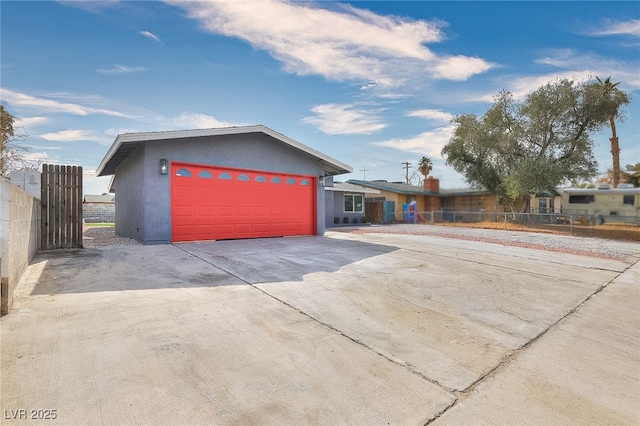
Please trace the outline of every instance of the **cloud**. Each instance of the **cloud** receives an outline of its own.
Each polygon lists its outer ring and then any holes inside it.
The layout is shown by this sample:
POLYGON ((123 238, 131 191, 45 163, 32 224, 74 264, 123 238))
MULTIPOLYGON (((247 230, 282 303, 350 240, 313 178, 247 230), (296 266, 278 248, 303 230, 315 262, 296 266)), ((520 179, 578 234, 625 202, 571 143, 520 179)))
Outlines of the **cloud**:
POLYGON ((442 159, 441 150, 449 141, 454 131, 454 126, 447 126, 445 127, 440 127, 430 131, 424 132, 414 137, 403 139, 399 138, 373 143, 373 145, 393 148, 399 150, 414 153, 421 155, 427 155, 433 159, 437 158, 442 159))
POLYGON ((317 115, 310 117, 306 117, 302 121, 316 126, 323 132, 330 135, 345 134, 370 134, 378 131, 386 127, 375 114, 369 111, 357 109, 352 105, 346 104, 323 104, 314 107, 310 110, 317 115))
POLYGON ((640 20, 636 19, 635 20, 623 21, 610 20, 606 20, 604 24, 601 28, 591 31, 587 34, 594 36, 626 35, 635 36, 640 36, 640 20))
POLYGON ((89 130, 73 129, 69 129, 56 132, 45 133, 38 136, 48 141, 65 142, 90 141, 100 143, 100 144, 107 145, 111 143, 111 139, 106 135, 97 133, 89 130))
POLYGON ((235 124, 219 120, 211 116, 199 113, 185 112, 174 118, 169 120, 173 125, 179 128, 194 129, 216 128, 237 126, 242 124, 235 124))
POLYGON ((244 40, 256 48, 268 51, 274 58, 282 62, 287 72, 303 75, 315 74, 336 81, 355 80, 374 81, 378 87, 392 87, 401 85, 410 79, 427 78, 462 80, 491 69, 494 65, 482 59, 463 56, 438 56, 427 48, 424 44, 442 42, 445 36, 441 28, 447 25, 440 21, 430 22, 392 16, 384 16, 350 6, 329 4, 324 9, 315 3, 268 0, 256 2, 232 1, 186 2, 175 0, 167 0, 167 2, 184 9, 190 18, 197 20, 207 31, 244 40))
POLYGON ((146 31, 139 31, 139 34, 154 41, 158 43, 162 43, 161 39, 156 35, 150 32, 145 30, 146 31))
POLYGON ((443 111, 435 109, 424 109, 420 110, 417 110, 407 113, 407 116, 412 117, 416 117, 423 118, 428 120, 444 122, 450 122, 454 118, 453 114, 443 111))
POLYGON ((46 111, 52 113, 67 113, 75 115, 84 116, 95 114, 105 115, 119 117, 127 117, 127 115, 110 109, 96 108, 83 105, 77 103, 63 102, 42 97, 38 97, 2 88, 2 93, 3 99, 13 105, 33 108, 46 111))
MULTIPOLYGON (((614 59, 591 53, 582 53, 569 49, 550 49, 543 52, 544 56, 536 59, 535 63, 568 70, 560 74, 578 80, 586 80, 595 76, 613 76, 614 81, 622 81, 622 87, 628 86, 633 90, 640 89, 640 73, 637 72, 638 67, 638 63, 628 63, 618 59, 614 59)), ((551 76, 558 75, 553 73, 551 76)))
POLYGON ((31 117, 19 118, 15 120, 14 125, 15 128, 35 126, 36 125, 47 122, 49 119, 48 117, 34 116, 36 117, 31 117))
POLYGON ((116 65, 109 69, 98 69, 97 72, 104 74, 119 75, 133 73, 146 71, 146 68, 142 67, 132 67, 120 65, 116 65))

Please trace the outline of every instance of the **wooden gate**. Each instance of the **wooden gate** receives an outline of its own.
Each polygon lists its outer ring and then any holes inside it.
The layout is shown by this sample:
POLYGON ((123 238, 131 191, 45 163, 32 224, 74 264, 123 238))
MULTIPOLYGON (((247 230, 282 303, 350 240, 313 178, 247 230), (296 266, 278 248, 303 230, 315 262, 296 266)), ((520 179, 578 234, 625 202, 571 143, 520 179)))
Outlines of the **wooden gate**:
POLYGON ((41 214, 42 234, 41 248, 45 250, 71 248, 82 248, 82 226, 83 222, 82 213, 82 166, 65 166, 44 164, 42 169, 41 186, 41 214))

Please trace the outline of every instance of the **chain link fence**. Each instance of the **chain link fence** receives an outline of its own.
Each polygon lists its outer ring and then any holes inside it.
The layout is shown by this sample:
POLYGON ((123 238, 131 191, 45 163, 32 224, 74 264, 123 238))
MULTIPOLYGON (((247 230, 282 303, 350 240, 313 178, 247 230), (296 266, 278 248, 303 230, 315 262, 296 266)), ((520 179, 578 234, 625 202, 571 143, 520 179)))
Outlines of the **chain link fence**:
POLYGON ((493 212, 447 211, 416 212, 404 211, 402 215, 404 220, 396 222, 457 226, 468 226, 499 229, 542 231, 572 235, 631 240, 640 242, 640 216, 601 215, 540 213, 493 212))

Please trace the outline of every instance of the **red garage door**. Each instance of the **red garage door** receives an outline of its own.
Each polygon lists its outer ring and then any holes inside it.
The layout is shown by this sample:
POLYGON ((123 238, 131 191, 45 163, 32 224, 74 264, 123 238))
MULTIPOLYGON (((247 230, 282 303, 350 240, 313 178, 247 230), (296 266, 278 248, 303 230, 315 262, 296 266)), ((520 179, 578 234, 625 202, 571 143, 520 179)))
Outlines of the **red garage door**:
POLYGON ((171 162, 171 202, 172 242, 186 241, 268 237, 316 234, 316 188, 315 177, 215 167, 171 162))

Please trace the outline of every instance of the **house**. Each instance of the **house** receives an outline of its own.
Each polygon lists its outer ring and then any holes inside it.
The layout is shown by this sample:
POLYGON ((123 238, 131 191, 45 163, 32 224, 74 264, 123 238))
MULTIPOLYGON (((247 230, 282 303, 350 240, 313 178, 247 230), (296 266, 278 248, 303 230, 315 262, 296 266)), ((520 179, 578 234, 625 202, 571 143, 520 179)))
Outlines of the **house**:
MULTIPOLYGON (((422 186, 413 185, 400 182, 388 182, 384 180, 365 181, 361 180, 349 180, 348 183, 378 190, 380 194, 375 197, 367 197, 366 201, 370 202, 377 201, 383 201, 387 203, 393 203, 393 207, 389 207, 394 213, 395 221, 406 221, 408 212, 407 206, 415 202, 415 209, 417 213, 436 211, 451 212, 455 211, 462 212, 501 212, 510 210, 510 206, 498 197, 491 194, 486 190, 481 188, 439 189, 439 179, 429 176, 424 181, 422 186)), ((526 206, 521 202, 516 204, 516 209, 522 209, 526 206)))
POLYGON ((395 221, 402 221, 406 219, 403 207, 415 201, 417 212, 434 211, 440 210, 439 180, 429 176, 424 182, 423 186, 419 186, 408 184, 401 182, 389 182, 385 180, 363 181, 365 180, 348 180, 347 183, 353 184, 367 188, 375 189, 380 192, 375 196, 368 196, 365 200, 370 202, 383 201, 394 204, 389 209, 395 212, 395 221))
POLYGON ((106 193, 101 195, 85 195, 83 201, 83 219, 85 223, 115 223, 115 195, 106 193))
POLYGON ((543 191, 539 191, 530 195, 529 206, 529 213, 550 214, 561 214, 561 195, 558 190, 543 191))
POLYGON ((379 194, 378 190, 367 188, 349 183, 334 182, 332 176, 325 178, 325 227, 331 227, 340 225, 366 222, 365 201, 365 197, 379 194))
POLYGON ((119 134, 96 170, 98 176, 115 175, 112 185, 116 192, 115 229, 117 235, 132 238, 147 244, 156 244, 185 241, 301 235, 323 235, 325 228, 325 191, 323 185, 325 177, 352 172, 351 167, 262 125, 160 132, 119 134))

